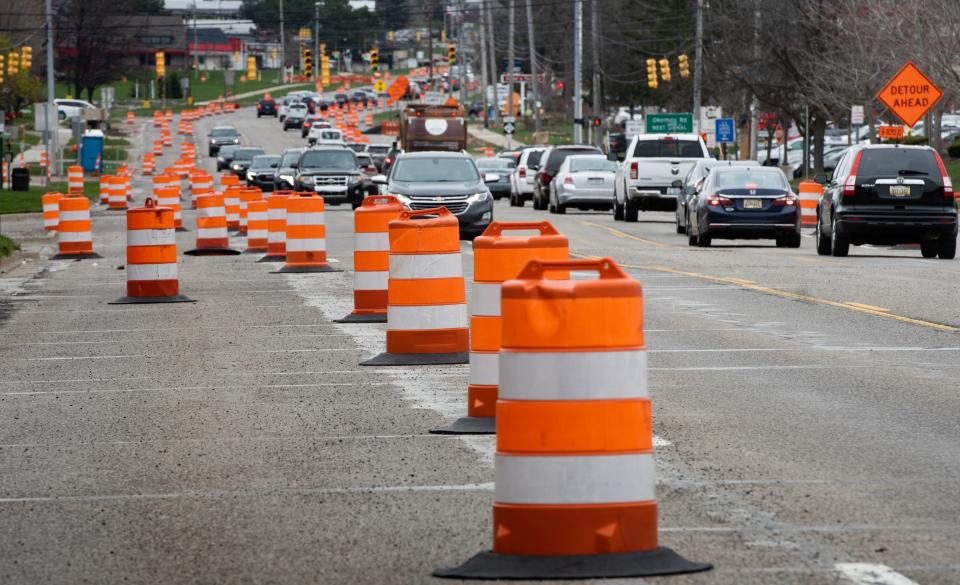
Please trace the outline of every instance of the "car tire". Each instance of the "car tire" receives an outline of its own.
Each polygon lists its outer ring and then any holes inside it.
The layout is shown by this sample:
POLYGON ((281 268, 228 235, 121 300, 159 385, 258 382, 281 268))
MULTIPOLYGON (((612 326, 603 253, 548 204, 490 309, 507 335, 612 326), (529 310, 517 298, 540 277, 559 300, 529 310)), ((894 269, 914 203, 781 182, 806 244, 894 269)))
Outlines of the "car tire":
POLYGON ((849 253, 849 240, 844 236, 837 232, 836 220, 835 217, 832 221, 831 248, 831 255, 835 257, 846 257, 849 253))
POLYGON ((920 246, 922 258, 936 258, 938 254, 939 250, 940 242, 937 240, 922 240, 920 246))
POLYGON ((639 217, 639 205, 637 202, 629 201, 629 200, 625 202, 624 209, 624 221, 629 222, 637 222, 639 217))
POLYGON ((784 238, 785 242, 785 247, 792 248, 800 248, 802 243, 802 238, 801 233, 797 232, 789 235, 784 238))
POLYGON ((566 206, 561 204, 557 204, 555 207, 557 215, 558 214, 565 214, 566 212, 566 206))
POLYGON ((939 240, 939 247, 938 254, 941 260, 950 260, 954 259, 956 255, 957 243, 956 236, 948 236, 939 240))
POLYGON ((618 202, 620 201, 615 201, 613 207, 613 216, 614 220, 619 221, 624 221, 624 207, 618 202))
POLYGON ((816 242, 816 247, 818 255, 827 256, 831 254, 831 240, 824 235, 821 223, 819 209, 817 212, 817 221, 815 234, 816 242))
POLYGON ((708 234, 701 234, 703 233, 697 235, 697 246, 703 248, 710 247, 712 243, 712 237, 708 234))
POLYGON ((211 149, 209 149, 208 152, 208 156, 212 157, 216 155, 216 152, 211 149))
POLYGON ((686 232, 686 227, 681 225, 679 221, 679 214, 676 219, 676 224, 675 228, 677 234, 685 234, 686 232))

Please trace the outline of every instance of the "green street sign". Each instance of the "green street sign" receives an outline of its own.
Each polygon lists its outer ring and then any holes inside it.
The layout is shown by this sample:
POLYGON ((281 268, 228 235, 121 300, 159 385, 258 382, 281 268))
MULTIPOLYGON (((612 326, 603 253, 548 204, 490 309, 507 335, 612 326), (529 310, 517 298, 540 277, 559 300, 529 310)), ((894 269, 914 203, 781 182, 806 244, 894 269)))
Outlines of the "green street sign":
POLYGON ((647 134, 682 133, 693 133, 693 115, 689 113, 669 113, 667 114, 648 114, 646 117, 645 129, 647 134))

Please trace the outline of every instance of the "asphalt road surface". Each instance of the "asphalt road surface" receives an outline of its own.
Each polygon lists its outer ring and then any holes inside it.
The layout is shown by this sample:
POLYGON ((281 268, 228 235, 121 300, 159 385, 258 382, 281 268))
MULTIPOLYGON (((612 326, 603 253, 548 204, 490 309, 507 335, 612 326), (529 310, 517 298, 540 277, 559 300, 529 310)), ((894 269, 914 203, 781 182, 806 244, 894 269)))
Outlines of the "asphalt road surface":
MULTIPOLYGON (((35 258, 0 277, 0 583, 285 583, 403 584, 436 582, 430 571, 460 562, 490 546, 494 439, 433 436, 427 432, 465 414, 467 367, 358 368, 358 361, 384 350, 384 325, 333 325, 351 309, 352 213, 343 206, 327 208, 328 250, 343 272, 311 275, 277 275, 255 255, 180 258, 180 287, 194 305, 108 305, 124 293, 124 219, 118 212, 94 212, 95 247, 104 259, 47 262, 56 240, 38 233, 39 216, 3 217, 3 231, 22 239, 35 258)), ((569 212, 562 216, 509 207, 504 199, 496 205, 496 220, 550 219, 570 240, 573 254, 612 257, 642 283, 656 437, 660 539, 688 558, 715 564, 713 572, 619 583, 801 584, 850 583, 949 585, 960 582, 960 409, 956 379, 960 369, 959 262, 921 259, 919 251, 855 247, 848 258, 820 258, 808 237, 799 250, 758 243, 715 242, 713 249, 690 248, 673 230, 672 213, 642 213, 640 223, 614 222, 610 214, 569 212)), ((273 118, 257 119, 250 109, 195 124, 200 144, 210 126, 232 120, 248 141, 272 152, 304 144, 298 132, 283 133, 273 118)), ((194 247, 194 213, 185 210, 186 231, 177 235, 179 251, 194 247)), ((137 145, 151 144, 156 131, 138 126, 137 145)), ((472 255, 463 245, 468 283, 472 255)), ((147 182, 135 181, 139 202, 147 182)))

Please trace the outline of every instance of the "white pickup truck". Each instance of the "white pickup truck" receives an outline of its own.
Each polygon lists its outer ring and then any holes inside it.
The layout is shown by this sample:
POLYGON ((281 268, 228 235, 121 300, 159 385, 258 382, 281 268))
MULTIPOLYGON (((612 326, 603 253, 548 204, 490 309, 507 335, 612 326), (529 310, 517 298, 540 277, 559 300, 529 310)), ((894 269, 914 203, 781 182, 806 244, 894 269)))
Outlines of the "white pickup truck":
POLYGON ((701 136, 694 134, 642 134, 634 137, 627 148, 626 156, 616 173, 614 182, 615 190, 614 219, 635 222, 638 218, 638 211, 655 209, 675 210, 679 189, 672 186, 674 181, 684 178, 698 159, 711 158, 701 136))

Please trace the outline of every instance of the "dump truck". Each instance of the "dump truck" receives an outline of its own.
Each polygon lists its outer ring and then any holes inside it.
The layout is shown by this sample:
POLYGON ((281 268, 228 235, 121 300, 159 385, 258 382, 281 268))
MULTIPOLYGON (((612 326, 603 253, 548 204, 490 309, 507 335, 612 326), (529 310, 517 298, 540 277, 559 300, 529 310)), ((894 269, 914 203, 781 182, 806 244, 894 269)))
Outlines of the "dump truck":
POLYGON ((416 104, 405 107, 401 114, 400 129, 400 147, 403 152, 430 151, 438 151, 457 152, 467 150, 467 128, 464 108, 460 105, 428 105, 416 104))

